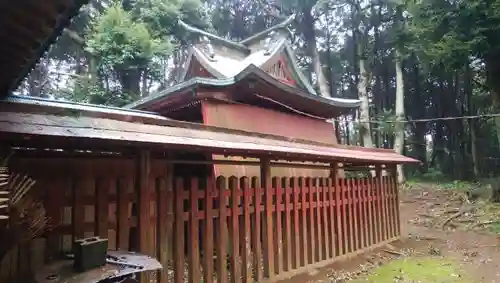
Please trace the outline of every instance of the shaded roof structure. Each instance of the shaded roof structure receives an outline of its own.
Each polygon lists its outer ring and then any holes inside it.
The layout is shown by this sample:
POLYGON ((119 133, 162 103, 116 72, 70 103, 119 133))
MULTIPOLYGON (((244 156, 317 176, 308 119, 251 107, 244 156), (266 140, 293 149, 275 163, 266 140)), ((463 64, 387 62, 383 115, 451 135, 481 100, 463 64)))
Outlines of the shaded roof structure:
POLYGON ((64 1, 58 0, 26 0, 22 1, 4 0, 0 5, 1 9, 0 12, 1 18, 0 31, 2 44, 0 47, 0 59, 3 71, 0 76, 0 98, 5 97, 11 91, 17 88, 26 75, 30 72, 49 47, 69 24, 71 19, 77 14, 82 5, 87 3, 89 0, 68 0, 64 1))
POLYGON ((381 163, 385 164, 408 163, 418 163, 419 161, 398 154, 391 150, 324 144, 315 142, 264 134, 259 134, 248 132, 173 120, 144 112, 131 110, 124 110, 119 113, 113 108, 74 103, 59 102, 55 103, 49 100, 38 99, 38 107, 30 108, 34 100, 19 97, 14 100, 0 102, 0 139, 5 138, 9 139, 15 134, 22 140, 31 140, 57 138, 59 142, 77 143, 81 145, 105 141, 124 146, 143 145, 161 148, 179 148, 233 155, 278 157, 293 161, 306 161, 328 162, 335 161, 347 163, 381 163), (66 109, 78 109, 77 112, 68 113, 66 109), (13 105, 18 111, 10 112, 13 105), (4 106, 10 103, 9 107, 4 106))
MULTIPOLYGON (((238 42, 222 38, 179 21, 180 25, 190 32, 197 34, 200 38, 199 42, 190 47, 189 54, 184 71, 180 79, 181 83, 128 105, 125 107, 144 109, 172 95, 177 95, 180 90, 186 88, 195 88, 199 86, 226 87, 230 86, 249 77, 256 77, 269 83, 271 88, 285 90, 293 95, 297 95, 319 104, 323 103, 331 107, 344 108, 355 108, 360 105, 360 101, 356 99, 349 99, 330 97, 323 97, 318 94, 297 65, 295 54, 289 42, 289 31, 287 27, 294 19, 295 15, 292 15, 282 22, 266 30, 238 42), (279 61, 286 65, 285 71, 289 79, 293 81, 293 85, 279 78, 275 77, 265 70, 279 61), (210 73, 210 77, 189 77, 189 67, 194 60, 210 73)), ((332 118, 326 113, 321 113, 326 118, 332 118)))

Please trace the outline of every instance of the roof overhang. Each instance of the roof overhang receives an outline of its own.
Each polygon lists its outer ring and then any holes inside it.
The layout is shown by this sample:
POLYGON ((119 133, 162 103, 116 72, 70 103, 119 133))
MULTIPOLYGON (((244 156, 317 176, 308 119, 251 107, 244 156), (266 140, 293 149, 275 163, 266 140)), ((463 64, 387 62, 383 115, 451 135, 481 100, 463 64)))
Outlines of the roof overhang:
POLYGON ((252 133, 243 131, 170 120, 169 119, 149 117, 145 118, 138 117, 133 121, 127 121, 129 117, 128 113, 119 114, 115 113, 111 116, 93 117, 89 111, 81 110, 78 116, 46 114, 40 113, 57 108, 64 108, 64 104, 57 106, 38 106, 44 110, 39 110, 31 108, 31 112, 0 112, 0 139, 4 142, 32 141, 33 145, 41 141, 54 146, 63 146, 69 144, 89 147, 100 148, 119 146, 128 147, 146 147, 160 150, 179 149, 234 156, 263 157, 294 161, 339 162, 355 164, 383 164, 420 163, 417 160, 400 155, 390 150, 337 146, 270 135, 252 133))
POLYGON ((250 65, 234 77, 223 79, 213 79, 196 77, 167 89, 155 95, 149 96, 128 105, 124 108, 146 109, 154 110, 156 104, 187 103, 196 98, 196 92, 192 91, 189 95, 185 92, 203 88, 221 88, 235 86, 244 83, 255 83, 264 85, 270 89, 260 94, 292 107, 298 107, 300 111, 327 119, 334 117, 344 110, 359 107, 360 100, 335 98, 327 98, 311 94, 305 91, 286 84, 276 79, 255 65, 250 65), (273 92, 272 88, 277 90, 273 92))
POLYGON ((0 98, 7 96, 9 92, 17 88, 24 78, 30 72, 52 43, 54 43, 65 27, 69 25, 71 18, 77 14, 81 6, 89 1, 87 0, 76 0, 58 1, 50 0, 38 1, 34 0, 26 1, 9 1, 7 0, 0 3, 1 11, 2 24, 0 24, 0 33, 3 37, 0 55, 0 59, 3 71, 0 77, 0 98))

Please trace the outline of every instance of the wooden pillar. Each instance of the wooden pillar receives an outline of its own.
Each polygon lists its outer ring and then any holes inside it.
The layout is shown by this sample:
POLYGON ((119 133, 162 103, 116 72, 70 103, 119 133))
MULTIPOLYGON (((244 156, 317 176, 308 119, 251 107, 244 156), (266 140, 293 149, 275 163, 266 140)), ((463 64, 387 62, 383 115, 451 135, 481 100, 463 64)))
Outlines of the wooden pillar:
POLYGON ((273 233, 273 223, 272 218, 273 214, 272 210, 273 202, 272 186, 271 171, 270 161, 267 159, 261 159, 261 186, 264 191, 265 204, 264 215, 264 226, 263 230, 264 234, 263 240, 264 260, 264 277, 272 278, 275 274, 274 268, 273 233))
POLYGON ((399 238, 401 235, 400 211, 399 189, 399 186, 397 174, 397 166, 395 165, 390 167, 391 179, 392 183, 391 186, 394 197, 393 203, 394 207, 395 229, 394 227, 395 236, 399 238))
POLYGON ((160 271, 160 283, 168 282, 168 268, 165 268, 168 264, 168 260, 173 257, 173 230, 172 219, 170 219, 169 214, 173 216, 173 201, 172 203, 174 182, 173 175, 173 164, 167 163, 165 168, 166 170, 166 174, 165 179, 161 179, 158 190, 157 209, 159 214, 157 223, 158 227, 157 231, 158 239, 159 260, 164 268, 160 271))
POLYGON ((386 222, 388 221, 386 211, 386 197, 383 179, 383 172, 382 165, 377 165, 376 168, 376 173, 378 190, 379 202, 379 210, 380 216, 381 222, 380 220, 381 229, 380 233, 382 238, 381 241, 384 241, 388 239, 387 230, 388 223, 386 222))
MULTIPOLYGON (((148 150, 141 150, 139 154, 138 163, 138 170, 136 183, 137 187, 136 190, 138 198, 137 200, 138 208, 138 229, 137 246, 140 252, 145 254, 154 256, 154 251, 151 251, 149 232, 151 226, 150 207, 151 188, 150 179, 151 166, 150 153, 148 150)), ((140 282, 150 282, 151 276, 152 274, 148 272, 142 272, 140 278, 140 282)))
POLYGON ((329 220, 331 221, 330 226, 330 231, 331 246, 330 257, 333 258, 337 256, 337 252, 338 248, 336 244, 338 235, 336 234, 336 230, 339 226, 335 227, 336 222, 338 226, 338 213, 339 209, 338 204, 338 199, 336 204, 334 201, 334 199, 337 193, 338 187, 337 183, 338 173, 338 164, 335 162, 330 163, 330 178, 331 180, 328 185, 329 189, 329 211, 330 215, 329 220), (337 216, 337 219, 334 217, 337 216))

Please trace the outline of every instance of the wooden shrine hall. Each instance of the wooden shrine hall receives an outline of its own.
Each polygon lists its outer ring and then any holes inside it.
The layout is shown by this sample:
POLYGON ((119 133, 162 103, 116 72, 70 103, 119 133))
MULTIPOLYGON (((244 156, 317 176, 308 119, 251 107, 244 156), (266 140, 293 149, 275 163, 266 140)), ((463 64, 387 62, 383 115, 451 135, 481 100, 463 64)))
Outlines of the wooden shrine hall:
POLYGON ((400 237, 398 186, 395 177, 395 165, 419 162, 386 149, 371 149, 338 144, 333 127, 327 120, 359 105, 357 100, 319 97, 298 68, 285 31, 292 18, 250 38, 237 42, 224 39, 180 22, 188 31, 200 35, 200 41, 192 46, 182 83, 123 108, 109 107, 11 95, 12 91, 61 32, 81 5, 78 1, 43 1, 45 13, 35 13, 42 5, 35 0, 24 5, 12 4, 9 15, 0 25, 5 34, 14 34, 2 48, 1 59, 13 71, 0 74, 0 156, 10 155, 9 170, 29 176, 36 181, 35 194, 42 202, 51 227, 42 235, 10 251, 0 264, 0 282, 26 282, 41 268, 71 251, 73 240, 94 235, 109 239, 109 248, 143 252, 157 258, 163 265, 162 271, 145 273, 141 282, 257 282, 278 280, 311 267, 320 267, 386 244, 400 237), (31 37, 22 36, 14 29, 24 29, 33 20, 45 28, 34 31, 31 37), (348 172, 365 172, 374 170, 377 175, 358 178, 348 172))

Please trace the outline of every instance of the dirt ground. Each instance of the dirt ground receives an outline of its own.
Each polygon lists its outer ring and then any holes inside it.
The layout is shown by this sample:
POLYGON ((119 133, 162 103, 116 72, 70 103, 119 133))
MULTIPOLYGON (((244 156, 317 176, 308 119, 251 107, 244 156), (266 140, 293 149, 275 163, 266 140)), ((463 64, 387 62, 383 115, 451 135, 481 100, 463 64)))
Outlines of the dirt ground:
MULTIPOLYGON (((462 282, 481 283, 500 282, 500 237, 498 233, 500 229, 500 207, 480 200, 470 202, 461 191, 440 188, 434 185, 424 185, 420 184, 404 190, 401 195, 401 205, 402 239, 388 246, 360 256, 348 261, 336 263, 321 269, 311 271, 280 282, 281 283, 318 282, 375 282, 367 279, 369 275, 374 273, 379 266, 383 266, 398 259, 405 258, 430 257, 454 261, 460 274, 449 274, 456 277, 467 276, 468 281, 454 280, 443 280, 438 282, 462 282)), ((392 278, 380 283, 399 282, 421 282, 399 280, 392 278)))

